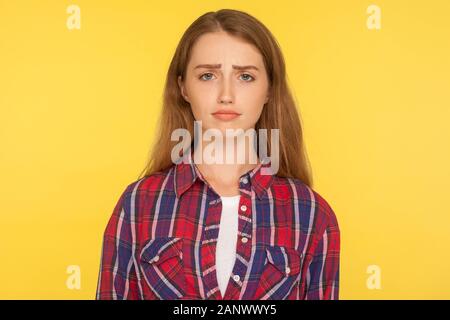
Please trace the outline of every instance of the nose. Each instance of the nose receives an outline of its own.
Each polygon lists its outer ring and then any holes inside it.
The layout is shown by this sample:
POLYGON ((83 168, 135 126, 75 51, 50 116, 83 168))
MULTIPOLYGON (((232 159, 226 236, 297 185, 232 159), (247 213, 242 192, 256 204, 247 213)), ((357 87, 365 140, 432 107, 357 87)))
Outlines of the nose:
POLYGON ((218 99, 218 103, 221 104, 232 104, 234 100, 233 90, 231 82, 231 80, 229 80, 222 78, 221 84, 220 85, 220 89, 218 99))

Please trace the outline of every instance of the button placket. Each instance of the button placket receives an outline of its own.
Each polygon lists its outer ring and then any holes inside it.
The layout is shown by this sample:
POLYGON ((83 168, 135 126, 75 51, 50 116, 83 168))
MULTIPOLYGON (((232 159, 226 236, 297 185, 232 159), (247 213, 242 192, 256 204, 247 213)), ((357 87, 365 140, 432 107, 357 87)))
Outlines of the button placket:
POLYGON ((249 262, 250 257, 249 240, 251 240, 252 224, 252 220, 251 211, 248 202, 251 201, 247 194, 243 194, 240 200, 238 211, 239 216, 238 231, 239 237, 237 245, 236 252, 241 258, 236 258, 236 261, 232 271, 231 281, 236 285, 231 287, 231 290, 227 291, 226 294, 225 299, 237 299, 240 295, 243 278, 247 271, 247 265, 249 262))
POLYGON ((239 206, 239 231, 242 237, 241 240, 241 244, 245 244, 250 240, 252 233, 252 219, 251 200, 249 196, 248 195, 244 195, 241 199, 239 206))
MULTIPOLYGON (((232 273, 233 275, 232 279, 236 285, 232 291, 227 297, 228 298, 236 299, 240 296, 242 287, 242 283, 247 272, 247 269, 250 261, 251 253, 251 248, 249 245, 249 237, 244 234, 240 234, 240 240, 237 245, 236 252, 237 256, 236 257, 235 265, 234 265, 232 273)), ((246 220, 243 228, 250 226, 251 228, 251 223, 249 224, 246 220)))

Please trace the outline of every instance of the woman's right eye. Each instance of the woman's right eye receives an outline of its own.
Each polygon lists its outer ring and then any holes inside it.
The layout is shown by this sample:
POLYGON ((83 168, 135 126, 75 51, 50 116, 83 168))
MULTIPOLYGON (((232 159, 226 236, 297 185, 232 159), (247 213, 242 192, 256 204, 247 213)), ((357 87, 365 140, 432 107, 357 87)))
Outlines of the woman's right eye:
POLYGON ((212 77, 212 73, 205 73, 199 77, 201 78, 199 79, 204 80, 211 80, 206 78, 203 76, 211 75, 212 77))

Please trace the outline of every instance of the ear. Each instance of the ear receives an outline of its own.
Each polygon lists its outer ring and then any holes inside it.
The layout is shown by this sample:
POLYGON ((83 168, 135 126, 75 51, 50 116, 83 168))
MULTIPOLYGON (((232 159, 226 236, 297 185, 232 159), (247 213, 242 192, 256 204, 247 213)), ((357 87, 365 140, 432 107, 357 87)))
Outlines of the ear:
POLYGON ((181 75, 179 75, 177 81, 178 79, 178 84, 182 95, 184 99, 188 102, 189 102, 188 98, 185 92, 185 88, 183 82, 181 78, 181 75))
POLYGON ((271 85, 269 85, 269 87, 267 91, 267 94, 266 99, 264 104, 267 104, 270 98, 271 92, 271 85))

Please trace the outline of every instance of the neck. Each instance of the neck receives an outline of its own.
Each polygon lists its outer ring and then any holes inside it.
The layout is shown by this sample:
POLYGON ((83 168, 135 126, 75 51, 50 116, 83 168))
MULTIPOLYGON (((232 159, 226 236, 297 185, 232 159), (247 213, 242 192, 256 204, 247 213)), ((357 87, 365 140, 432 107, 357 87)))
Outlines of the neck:
POLYGON ((197 145, 193 153, 194 161, 197 167, 205 179, 210 182, 218 181, 222 184, 227 185, 236 185, 240 177, 260 164, 260 161, 255 150, 253 141, 254 136, 238 138, 236 143, 234 138, 228 139, 223 143, 219 143, 215 140, 211 141, 207 141, 203 140, 200 147, 197 145))

